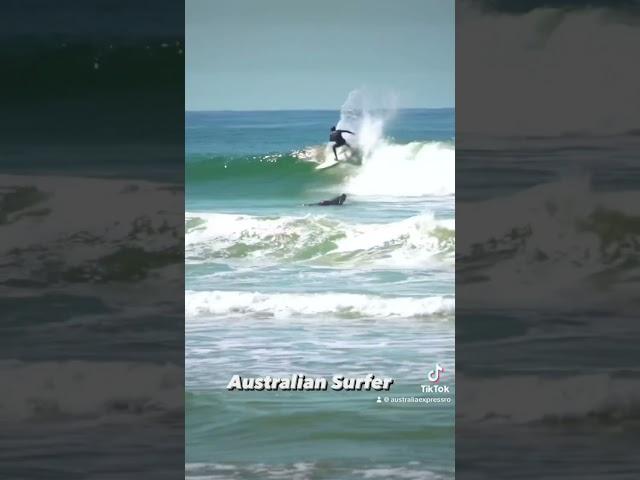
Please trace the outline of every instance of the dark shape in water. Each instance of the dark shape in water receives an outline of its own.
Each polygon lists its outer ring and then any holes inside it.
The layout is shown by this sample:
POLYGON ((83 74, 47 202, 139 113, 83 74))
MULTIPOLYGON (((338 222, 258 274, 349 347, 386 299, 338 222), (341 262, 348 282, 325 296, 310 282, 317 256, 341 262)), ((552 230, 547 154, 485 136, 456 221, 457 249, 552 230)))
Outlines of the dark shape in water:
POLYGON ((307 204, 304 205, 306 206, 330 206, 334 205, 341 206, 344 202, 346 199, 347 195, 346 194, 342 194, 332 199, 322 201, 317 203, 307 204))

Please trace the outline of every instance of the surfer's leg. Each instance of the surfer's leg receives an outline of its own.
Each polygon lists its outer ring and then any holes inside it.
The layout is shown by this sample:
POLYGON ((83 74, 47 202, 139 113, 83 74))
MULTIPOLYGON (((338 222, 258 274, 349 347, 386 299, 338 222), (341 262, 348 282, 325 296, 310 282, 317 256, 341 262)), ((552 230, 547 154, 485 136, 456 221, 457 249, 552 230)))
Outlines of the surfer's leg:
POLYGON ((343 140, 345 139, 341 139, 337 141, 334 144, 333 148, 336 159, 336 161, 339 161, 337 155, 337 148, 344 146, 347 143, 343 140))

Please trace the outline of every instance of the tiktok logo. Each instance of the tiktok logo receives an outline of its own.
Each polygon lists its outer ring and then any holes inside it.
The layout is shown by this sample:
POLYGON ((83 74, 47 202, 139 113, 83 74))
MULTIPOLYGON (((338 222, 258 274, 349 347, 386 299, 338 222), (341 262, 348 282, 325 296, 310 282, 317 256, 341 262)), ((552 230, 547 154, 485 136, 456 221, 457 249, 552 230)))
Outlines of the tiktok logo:
POLYGON ((436 362, 434 369, 428 372, 427 377, 431 384, 420 385, 422 393, 449 393, 449 385, 437 385, 446 369, 436 362))
POLYGON ((442 374, 445 370, 440 364, 436 363, 435 369, 430 371, 428 374, 428 380, 433 383, 438 383, 440 379, 442 374))

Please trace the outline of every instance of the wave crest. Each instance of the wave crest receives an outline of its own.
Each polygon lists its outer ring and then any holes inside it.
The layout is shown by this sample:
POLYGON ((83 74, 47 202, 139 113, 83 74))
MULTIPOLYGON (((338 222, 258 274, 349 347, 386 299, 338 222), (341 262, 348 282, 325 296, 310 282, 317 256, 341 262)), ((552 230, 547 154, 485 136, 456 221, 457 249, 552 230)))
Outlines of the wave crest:
POLYGON ((486 296, 494 301, 498 292, 508 285, 510 296, 500 296, 501 302, 509 301, 513 302, 534 301, 539 309, 538 300, 544 297, 546 305, 551 305, 549 298, 555 296, 557 301, 552 305, 575 304, 577 297, 583 305, 587 300, 590 306, 599 300, 610 301, 595 292, 609 293, 619 288, 621 293, 635 290, 640 256, 640 212, 637 192, 598 192, 591 189, 588 177, 578 177, 540 185, 517 193, 507 198, 499 198, 467 205, 459 210, 465 215, 464 223, 470 234, 464 235, 465 243, 458 246, 457 259, 458 280, 468 283, 475 282, 476 298, 480 300, 486 296), (595 293, 585 300, 583 288, 590 288, 595 293))
POLYGON ((285 293, 269 294, 235 291, 186 291, 185 302, 186 315, 191 318, 200 316, 217 315, 242 315, 251 314, 258 317, 275 318, 289 318, 295 316, 331 315, 343 318, 398 318, 442 316, 453 315, 455 303, 452 297, 438 296, 420 298, 412 297, 397 297, 389 298, 370 295, 345 293, 319 293, 291 294, 285 293))
POLYGON ((395 222, 383 224, 375 223, 348 224, 328 217, 313 215, 301 217, 286 216, 278 217, 259 217, 247 215, 200 213, 186 213, 186 258, 188 263, 206 262, 215 259, 247 259, 311 261, 321 264, 341 265, 364 264, 417 267, 435 259, 452 261, 455 249, 455 229, 453 220, 435 220, 432 214, 422 214, 395 222))

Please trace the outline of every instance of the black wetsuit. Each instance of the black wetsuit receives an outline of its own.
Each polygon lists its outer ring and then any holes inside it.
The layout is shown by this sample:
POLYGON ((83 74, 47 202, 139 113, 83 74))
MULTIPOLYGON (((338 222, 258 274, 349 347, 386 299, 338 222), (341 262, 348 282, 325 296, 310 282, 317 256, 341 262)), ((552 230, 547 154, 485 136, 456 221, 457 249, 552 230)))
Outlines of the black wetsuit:
POLYGON ((355 134, 348 130, 332 130, 329 137, 330 141, 334 142, 333 149, 335 157, 337 161, 337 153, 336 148, 346 145, 350 148, 351 147, 342 136, 342 133, 349 133, 353 135, 355 134))
POLYGON ((348 130, 334 130, 330 132, 330 138, 329 136, 330 141, 335 142, 335 146, 337 147, 345 145, 349 145, 348 144, 342 136, 342 133, 348 133, 352 134, 354 133, 348 130))
POLYGON ((339 196, 329 200, 325 200, 320 202, 311 204, 307 204, 307 206, 334 206, 332 205, 340 206, 343 204, 346 199, 346 194, 342 194, 339 196))

